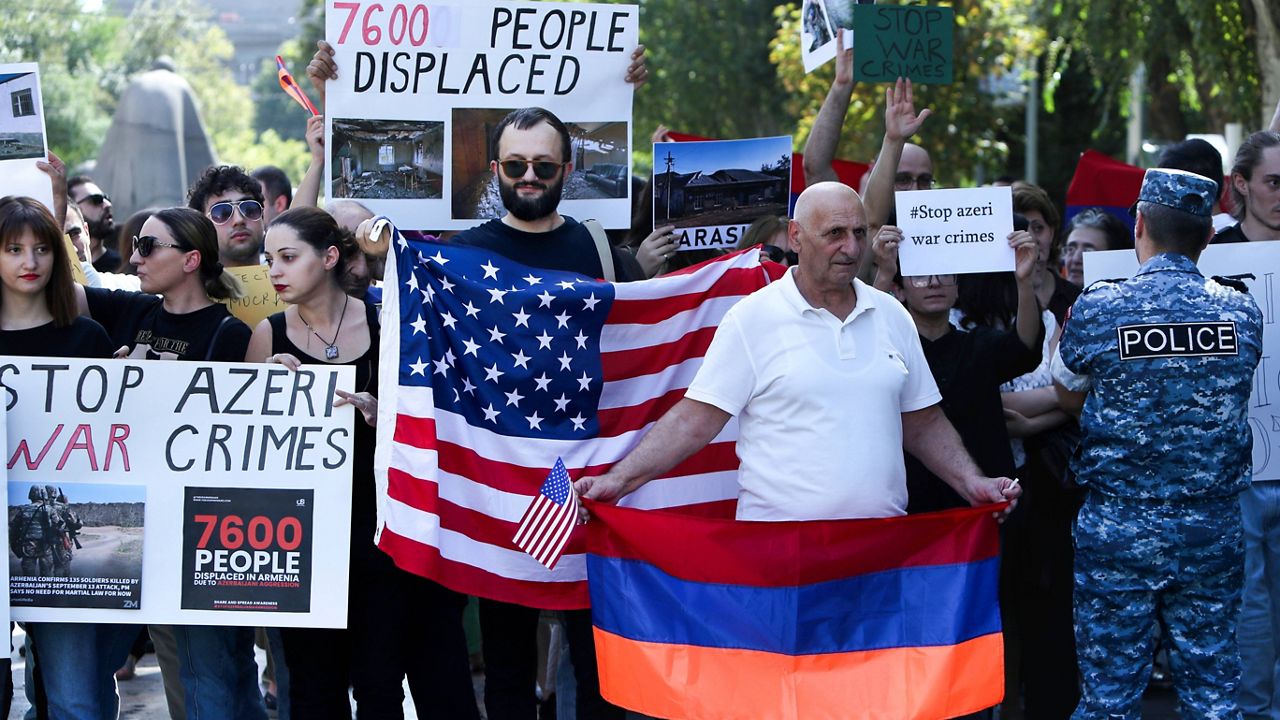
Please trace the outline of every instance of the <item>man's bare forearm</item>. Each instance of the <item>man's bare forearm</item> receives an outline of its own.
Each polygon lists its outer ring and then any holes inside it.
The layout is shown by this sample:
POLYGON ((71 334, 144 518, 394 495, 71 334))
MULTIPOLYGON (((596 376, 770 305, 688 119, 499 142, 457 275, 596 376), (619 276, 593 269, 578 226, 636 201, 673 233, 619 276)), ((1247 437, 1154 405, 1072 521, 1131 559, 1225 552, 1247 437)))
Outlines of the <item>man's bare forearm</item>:
POLYGON ((839 180, 832 166, 839 143, 844 119, 849 107, 854 87, 854 83, 833 83, 831 88, 814 122, 804 148, 804 158, 803 165, 806 185, 812 185, 818 182, 839 180))

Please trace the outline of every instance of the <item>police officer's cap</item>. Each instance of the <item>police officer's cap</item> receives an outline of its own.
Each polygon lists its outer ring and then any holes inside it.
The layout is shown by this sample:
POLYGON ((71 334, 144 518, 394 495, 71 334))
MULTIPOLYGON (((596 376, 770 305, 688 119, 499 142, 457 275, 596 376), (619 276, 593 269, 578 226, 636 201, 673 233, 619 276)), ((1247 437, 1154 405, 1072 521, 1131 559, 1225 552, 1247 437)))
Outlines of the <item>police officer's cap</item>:
POLYGON ((1181 170, 1161 168, 1151 168, 1146 171, 1138 199, 1130 209, 1130 215, 1136 215, 1137 204, 1141 202, 1149 202, 1169 207, 1198 216, 1211 217, 1217 196, 1217 184, 1212 180, 1197 174, 1181 170))

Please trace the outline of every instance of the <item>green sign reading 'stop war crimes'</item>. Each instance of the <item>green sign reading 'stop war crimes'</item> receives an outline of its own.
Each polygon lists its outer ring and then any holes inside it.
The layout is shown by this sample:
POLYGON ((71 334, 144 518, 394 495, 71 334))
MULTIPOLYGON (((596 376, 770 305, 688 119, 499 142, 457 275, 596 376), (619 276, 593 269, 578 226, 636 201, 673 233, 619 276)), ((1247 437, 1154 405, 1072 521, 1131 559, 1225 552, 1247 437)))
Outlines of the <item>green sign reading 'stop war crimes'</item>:
POLYGON ((861 4, 854 6, 854 68, 856 81, 892 82, 901 76, 917 83, 950 84, 953 76, 953 36, 954 14, 952 8, 937 6, 907 6, 861 4))

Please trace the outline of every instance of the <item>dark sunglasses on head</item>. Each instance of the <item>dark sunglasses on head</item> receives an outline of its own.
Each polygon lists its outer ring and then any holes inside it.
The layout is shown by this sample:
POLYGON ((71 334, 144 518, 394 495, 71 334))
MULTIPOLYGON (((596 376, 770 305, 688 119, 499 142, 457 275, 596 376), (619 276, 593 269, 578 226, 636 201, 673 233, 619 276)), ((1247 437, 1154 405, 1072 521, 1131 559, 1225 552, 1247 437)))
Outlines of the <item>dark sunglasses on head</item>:
POLYGON ((96 205, 101 205, 109 201, 109 197, 102 193, 97 193, 88 195, 76 201, 77 204, 87 202, 96 205))
POLYGON ((144 236, 134 236, 132 239, 133 249, 140 257, 145 258, 149 257, 153 252, 156 247, 168 247, 186 251, 180 244, 161 241, 156 236, 146 235, 144 236))
POLYGON ((502 172, 510 179, 516 180, 524 176, 528 167, 532 166, 534 174, 538 179, 548 180, 554 177, 565 164, 551 161, 507 160, 499 161, 502 172))
POLYGON ((262 219, 264 210, 262 203, 255 200, 242 200, 240 201, 226 201, 216 203, 209 208, 208 216, 215 224, 222 225, 229 221, 237 208, 244 219, 252 221, 262 219))

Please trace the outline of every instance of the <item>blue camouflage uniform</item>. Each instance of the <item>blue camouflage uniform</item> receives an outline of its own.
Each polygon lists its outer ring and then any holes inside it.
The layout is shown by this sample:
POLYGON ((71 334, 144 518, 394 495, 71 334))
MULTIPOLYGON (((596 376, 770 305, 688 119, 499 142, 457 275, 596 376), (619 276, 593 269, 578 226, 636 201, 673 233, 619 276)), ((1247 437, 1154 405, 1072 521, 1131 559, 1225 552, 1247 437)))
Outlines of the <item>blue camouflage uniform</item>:
MULTIPOLYGON (((1243 581, 1243 539, 1238 494, 1248 487, 1251 475, 1252 434, 1248 422, 1248 402, 1262 346, 1262 317, 1256 303, 1243 287, 1205 278, 1188 256, 1168 252, 1150 257, 1129 281, 1096 283, 1080 296, 1068 315, 1053 366, 1055 380, 1068 389, 1087 394, 1081 417, 1082 439, 1071 466, 1089 493, 1075 525, 1075 623, 1083 689, 1074 719, 1139 718, 1153 654, 1155 623, 1159 617, 1172 644, 1171 659, 1183 718, 1241 718, 1236 699, 1241 669, 1234 631, 1243 581)), ((1139 201, 1156 202, 1207 217, 1217 192, 1211 181, 1185 172, 1150 170, 1139 201), (1186 184, 1204 190, 1203 203, 1188 197, 1186 184)))

